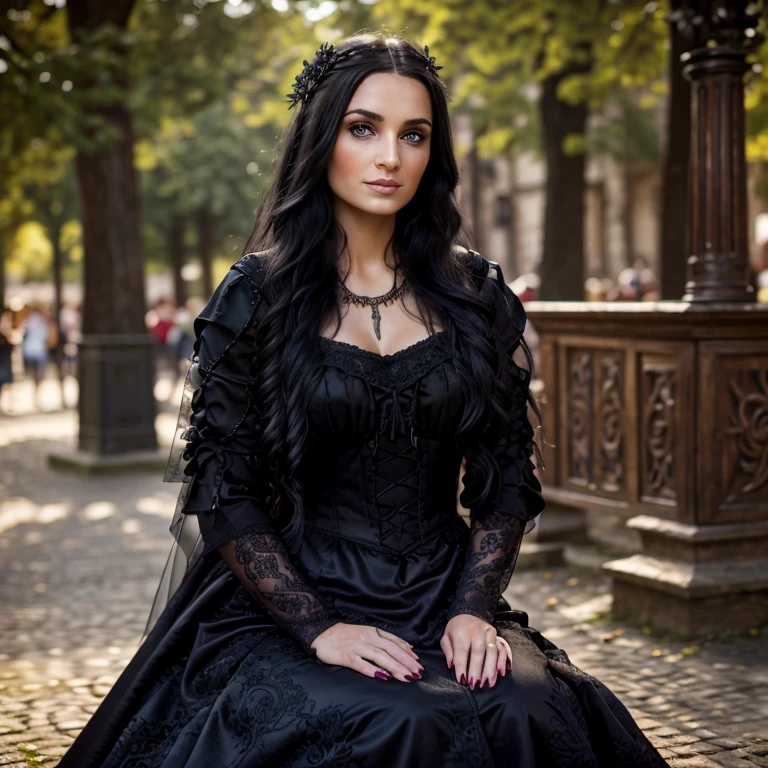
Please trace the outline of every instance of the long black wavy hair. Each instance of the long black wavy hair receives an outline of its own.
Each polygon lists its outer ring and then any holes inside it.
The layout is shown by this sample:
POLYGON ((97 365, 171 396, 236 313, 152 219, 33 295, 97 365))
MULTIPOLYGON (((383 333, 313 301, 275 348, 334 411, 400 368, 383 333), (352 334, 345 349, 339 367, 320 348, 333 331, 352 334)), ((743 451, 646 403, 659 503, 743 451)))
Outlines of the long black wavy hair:
POLYGON ((345 110, 360 82, 373 73, 390 72, 420 80, 429 92, 433 111, 430 158, 414 198, 397 213, 392 247, 419 305, 421 318, 432 334, 434 318, 438 318, 449 339, 466 406, 456 437, 481 490, 472 505, 486 501, 498 479, 498 466, 481 438, 488 423, 509 427, 508 406, 514 375, 511 352, 521 345, 530 369, 531 357, 516 328, 495 322, 500 301, 497 287, 488 279, 479 287, 472 279, 471 256, 463 246, 462 219, 454 199, 459 176, 454 154, 445 88, 439 79, 426 69, 424 55, 408 40, 388 38, 378 33, 361 33, 342 40, 336 47, 338 54, 358 46, 361 51, 334 66, 299 109, 281 140, 274 177, 258 211, 254 230, 243 253, 268 252, 263 290, 266 305, 254 332, 260 341, 252 367, 253 401, 261 404, 261 449, 268 462, 273 488, 274 518, 282 523, 282 538, 293 553, 300 547, 304 530, 303 486, 299 474, 308 432, 308 402, 322 375, 322 355, 318 338, 322 319, 334 313, 339 327, 342 315, 336 300, 337 261, 347 241, 333 214, 333 196, 327 180, 327 170, 345 110))

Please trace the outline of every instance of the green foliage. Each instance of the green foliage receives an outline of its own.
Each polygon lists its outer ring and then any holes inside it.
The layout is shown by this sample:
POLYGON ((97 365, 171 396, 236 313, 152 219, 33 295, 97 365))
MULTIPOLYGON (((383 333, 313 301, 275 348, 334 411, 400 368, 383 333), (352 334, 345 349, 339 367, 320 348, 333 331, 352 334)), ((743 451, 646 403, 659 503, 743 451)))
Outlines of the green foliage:
POLYGON ((661 128, 656 112, 642 107, 634 94, 620 93, 607 105, 599 119, 594 120, 588 136, 588 152, 593 153, 609 153, 620 163, 631 166, 637 164, 649 164, 654 165, 660 163, 660 140, 661 128))
MULTIPOLYGON (((664 74, 668 33, 663 3, 634 0, 615 2, 592 0, 569 4, 558 0, 538 0, 534 3, 522 0, 437 0, 427 5, 417 0, 380 0, 370 9, 372 24, 385 23, 428 45, 445 67, 442 73, 454 98, 452 108, 458 113, 471 114, 482 154, 500 152, 514 147, 537 148, 540 131, 535 106, 538 92, 535 84, 554 74, 573 69, 582 71, 564 78, 559 87, 559 98, 572 104, 586 101, 593 110, 628 90, 646 88, 649 94, 657 93, 664 74)), ((571 151, 583 151, 585 140, 574 137, 568 143, 571 151)), ((654 106, 648 98, 642 106, 654 106)))
POLYGON ((134 163, 143 176, 145 223, 143 232, 150 258, 164 259, 165 231, 171 213, 190 213, 207 204, 216 215, 221 249, 238 251, 250 228, 278 134, 289 118, 282 94, 286 92, 299 54, 294 41, 307 36, 305 19, 298 13, 279 13, 268 3, 242 3, 236 14, 228 3, 199 0, 138 0, 127 31, 103 24, 77 40, 70 39, 65 10, 33 0, 23 10, 0 16, 0 110, 11 118, 0 125, 0 237, 8 254, 19 226, 32 218, 42 223, 44 232, 67 223, 50 218, 50 206, 65 192, 73 203, 76 198, 75 186, 62 186, 61 177, 75 150, 96 148, 117 139, 110 123, 100 116, 117 102, 129 104, 137 143, 134 163), (42 159, 41 148, 52 153, 47 164, 42 159))

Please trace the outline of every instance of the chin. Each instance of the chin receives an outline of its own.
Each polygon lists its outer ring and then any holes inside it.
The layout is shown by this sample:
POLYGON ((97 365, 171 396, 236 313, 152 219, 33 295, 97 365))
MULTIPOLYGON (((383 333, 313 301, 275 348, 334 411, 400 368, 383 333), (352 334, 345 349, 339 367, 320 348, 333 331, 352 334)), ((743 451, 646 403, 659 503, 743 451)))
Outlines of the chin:
POLYGON ((379 201, 375 202, 369 201, 362 201, 358 204, 348 203, 351 208, 365 213, 379 215, 393 215, 403 208, 405 204, 399 202, 389 201, 379 201))

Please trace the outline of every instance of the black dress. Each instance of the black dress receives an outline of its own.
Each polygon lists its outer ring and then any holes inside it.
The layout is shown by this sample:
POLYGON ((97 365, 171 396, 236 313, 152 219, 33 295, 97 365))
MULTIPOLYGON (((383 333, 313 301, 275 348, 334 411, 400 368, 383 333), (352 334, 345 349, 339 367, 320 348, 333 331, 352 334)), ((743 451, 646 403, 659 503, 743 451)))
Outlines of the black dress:
MULTIPOLYGON (((519 768, 666 767, 622 704, 603 684, 572 666, 565 653, 527 625, 526 614, 513 610, 500 596, 508 584, 523 534, 544 506, 531 461, 533 433, 526 415, 527 376, 523 371, 509 405, 514 414, 515 434, 494 437, 492 448, 502 476, 496 495, 481 508, 472 509, 472 528, 458 516, 456 502, 461 457, 455 438, 464 402, 446 330, 390 356, 380 356, 342 342, 318 338, 324 361, 322 377, 311 400, 304 476, 307 525, 300 554, 291 558, 266 511, 268 488, 253 435, 257 409, 246 390, 254 344, 251 328, 264 299, 259 292, 264 257, 250 254, 235 265, 196 322, 197 384, 191 404, 187 473, 192 479, 180 512, 198 519, 202 548, 138 652, 60 764, 61 768, 233 768, 321 766, 370 768, 515 766, 519 768), (317 659, 309 645, 319 633, 339 621, 380 627, 412 643, 425 670, 420 681, 379 680, 317 659), (492 688, 471 689, 456 682, 439 644, 448 619, 465 612, 491 622, 512 647, 513 669, 492 688), (217 546, 234 539, 250 559, 247 570, 265 595, 258 600, 244 588, 218 554, 217 546)), ((521 334, 525 317, 521 305, 488 262, 473 253, 480 283, 496 292, 499 309, 521 334)), ((471 494, 479 480, 468 467, 464 493, 471 494)))

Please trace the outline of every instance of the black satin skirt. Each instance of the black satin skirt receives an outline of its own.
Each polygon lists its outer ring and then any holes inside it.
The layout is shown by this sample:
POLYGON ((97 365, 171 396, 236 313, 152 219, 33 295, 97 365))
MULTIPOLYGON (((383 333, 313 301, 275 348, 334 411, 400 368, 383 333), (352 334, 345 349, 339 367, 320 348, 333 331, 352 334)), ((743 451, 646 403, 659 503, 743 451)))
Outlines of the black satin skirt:
POLYGON ((574 667, 563 652, 527 624, 527 616, 501 603, 494 624, 512 648, 513 668, 492 687, 472 690, 457 684, 440 647, 414 648, 425 670, 421 679, 409 683, 367 677, 345 667, 324 664, 307 653, 259 609, 222 561, 204 557, 189 573, 141 647, 59 765, 63 768, 305 768, 321 766, 331 768, 475 768, 481 766, 528 768, 660 768, 668 765, 645 737, 621 702, 599 681, 574 667))

